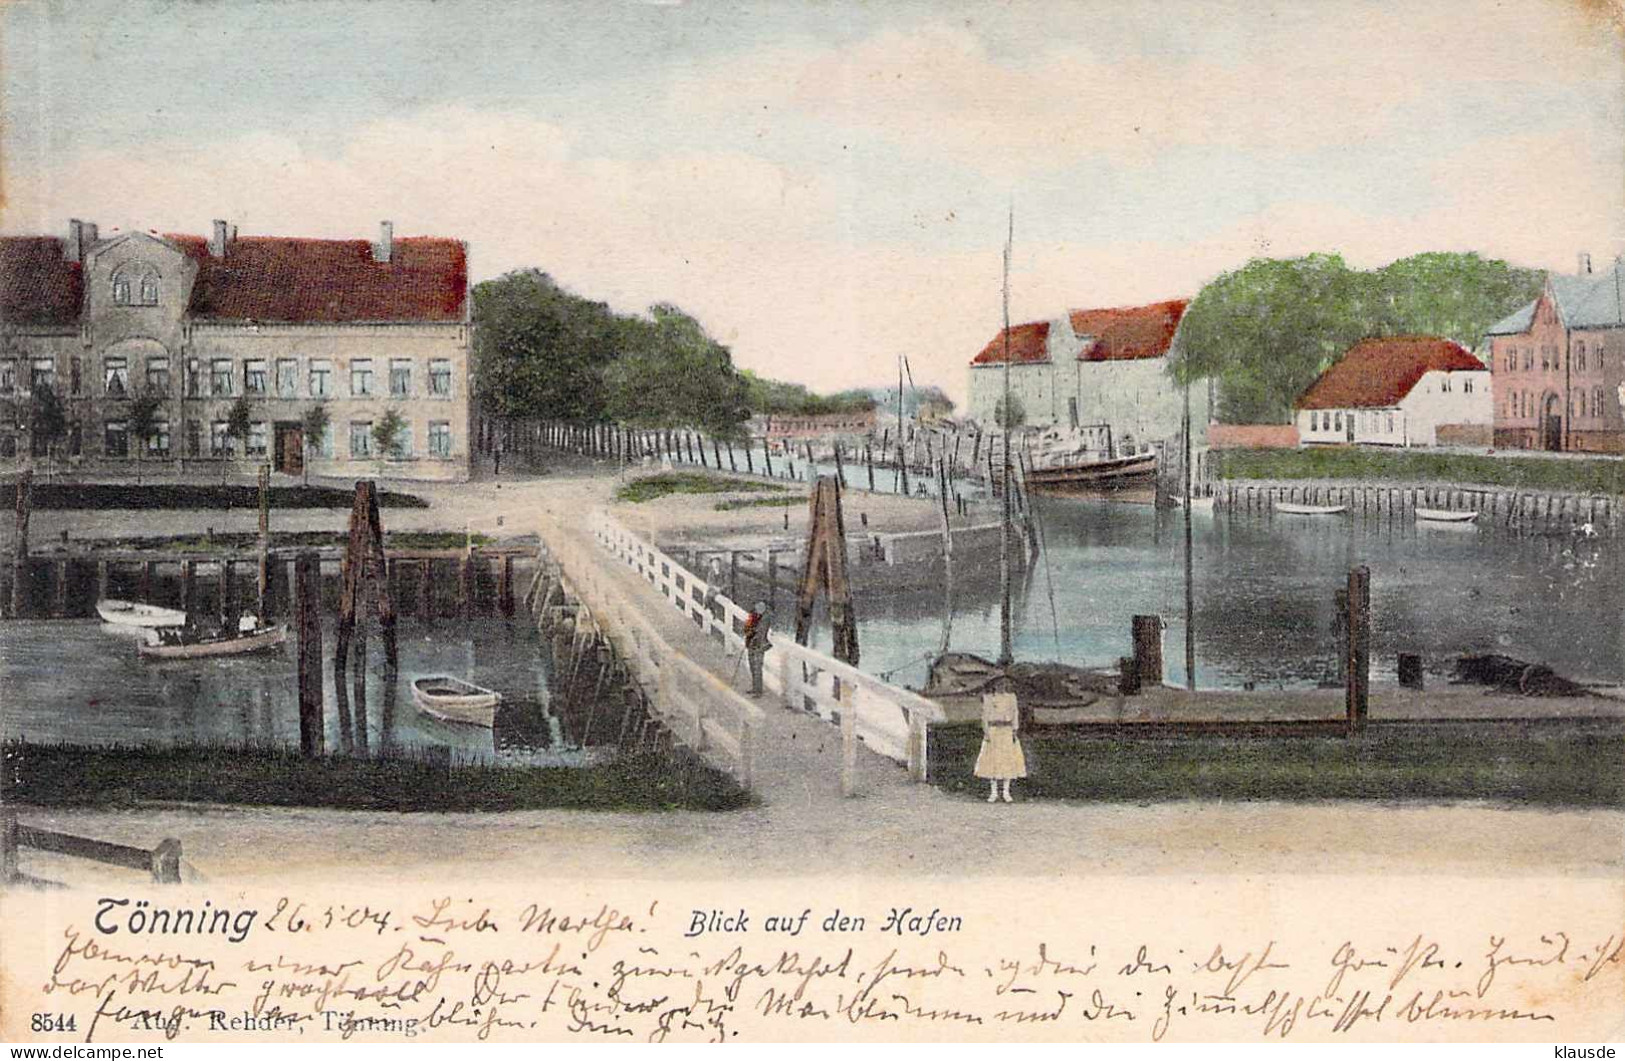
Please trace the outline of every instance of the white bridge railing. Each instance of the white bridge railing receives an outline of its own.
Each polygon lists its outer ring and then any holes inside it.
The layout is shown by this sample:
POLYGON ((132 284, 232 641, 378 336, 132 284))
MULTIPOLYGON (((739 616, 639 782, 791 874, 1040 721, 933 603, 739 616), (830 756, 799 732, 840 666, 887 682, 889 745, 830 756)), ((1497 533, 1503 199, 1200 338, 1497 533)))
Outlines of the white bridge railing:
MULTIPOLYGON (((915 693, 883 681, 826 654, 795 643, 791 632, 776 629, 764 661, 764 686, 790 708, 807 711, 841 726, 846 737, 847 775, 855 758, 855 741, 860 741, 880 754, 907 766, 913 779, 923 781, 928 777, 926 727, 945 718, 941 706, 915 693)), ((720 585, 708 607, 705 600, 712 587, 660 549, 632 533, 602 510, 593 515, 592 529, 602 549, 638 573, 669 605, 693 622, 699 631, 736 653, 744 652, 743 628, 748 613, 724 595, 720 585)))

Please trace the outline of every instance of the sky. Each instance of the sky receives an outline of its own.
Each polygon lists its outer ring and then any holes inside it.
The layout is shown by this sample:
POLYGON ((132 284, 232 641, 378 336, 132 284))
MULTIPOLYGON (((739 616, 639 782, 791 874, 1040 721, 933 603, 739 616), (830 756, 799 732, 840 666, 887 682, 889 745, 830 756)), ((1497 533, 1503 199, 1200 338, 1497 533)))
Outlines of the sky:
POLYGON ((1573 271, 1580 251, 1604 262, 1625 251, 1625 37, 1619 0, 1120 2, 599 0, 595 2, 184 2, 12 0, 0 10, 0 232, 62 234, 71 216, 112 228, 207 233, 213 218, 231 219, 242 233, 369 239, 387 217, 397 233, 466 239, 473 281, 536 266, 576 292, 632 313, 668 301, 696 315, 746 369, 827 389, 892 380, 901 354, 915 377, 964 400, 968 362, 1000 328, 1003 242, 1013 210, 1012 319, 1054 318, 1066 310, 1193 296, 1205 282, 1256 257, 1335 251, 1359 268, 1430 250, 1475 251, 1522 265, 1573 271))

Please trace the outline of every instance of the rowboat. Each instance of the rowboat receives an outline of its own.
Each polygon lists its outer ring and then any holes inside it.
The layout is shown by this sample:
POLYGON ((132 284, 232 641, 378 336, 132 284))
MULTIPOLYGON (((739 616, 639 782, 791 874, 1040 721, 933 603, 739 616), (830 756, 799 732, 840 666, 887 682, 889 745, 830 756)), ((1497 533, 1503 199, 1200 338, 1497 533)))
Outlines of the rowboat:
MULTIPOLYGON (((1191 509, 1193 513, 1204 512, 1212 512, 1215 507, 1215 497, 1192 497, 1191 502, 1191 509)), ((1184 506, 1185 500, 1181 495, 1175 494, 1172 499, 1173 507, 1180 508, 1184 506)))
POLYGON ((413 698, 418 707, 429 714, 448 721, 462 722, 489 727, 493 726, 496 708, 501 703, 501 695, 493 691, 445 674, 416 678, 412 683, 413 698))
POLYGON ((1416 520, 1446 523, 1470 523, 1478 517, 1478 511, 1439 510, 1423 508, 1416 508, 1415 513, 1416 520))
POLYGON ((1287 514, 1316 515, 1330 515, 1343 514, 1348 510, 1346 505, 1315 505, 1277 501, 1273 506, 1275 511, 1287 514))
POLYGON ((151 629, 184 626, 187 614, 181 610, 166 608, 144 603, 115 599, 101 599, 96 604, 96 610, 105 623, 115 625, 151 629))
POLYGON ((287 638, 288 628, 286 624, 264 625, 255 624, 234 634, 188 638, 152 630, 148 632, 147 639, 137 647, 141 657, 149 659, 184 660, 239 655, 276 647, 284 643, 287 638))

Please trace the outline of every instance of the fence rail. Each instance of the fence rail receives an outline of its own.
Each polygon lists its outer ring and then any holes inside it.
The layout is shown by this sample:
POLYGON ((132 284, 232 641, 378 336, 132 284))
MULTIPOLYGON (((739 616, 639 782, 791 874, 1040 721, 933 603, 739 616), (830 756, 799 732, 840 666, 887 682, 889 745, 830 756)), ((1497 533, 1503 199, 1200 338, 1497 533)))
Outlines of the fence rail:
MULTIPOLYGON (((945 718, 939 704, 863 672, 822 652, 795 643, 781 632, 764 658, 764 687, 777 695, 786 707, 808 711, 843 728, 877 752, 907 766, 914 780, 925 781, 928 774, 926 727, 945 718)), ((671 606, 695 624, 698 630, 734 653, 744 653, 743 631, 747 613, 724 594, 726 586, 712 586, 652 544, 639 538, 602 510, 594 514, 593 529, 601 548, 639 574, 671 606)))
POLYGON ((174 839, 164 839, 152 850, 51 831, 21 824, 14 813, 7 811, 0 822, 3 837, 0 841, 0 860, 5 884, 24 883, 48 886, 52 883, 25 875, 19 868, 19 849, 26 848, 70 856, 109 865, 151 873, 154 883, 180 883, 181 843, 174 839))

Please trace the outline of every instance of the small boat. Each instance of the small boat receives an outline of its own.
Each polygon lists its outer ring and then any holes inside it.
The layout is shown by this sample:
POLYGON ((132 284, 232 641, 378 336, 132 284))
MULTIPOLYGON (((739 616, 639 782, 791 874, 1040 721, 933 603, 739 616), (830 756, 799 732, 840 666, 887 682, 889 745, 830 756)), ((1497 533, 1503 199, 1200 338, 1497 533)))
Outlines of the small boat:
POLYGON ((112 625, 134 627, 149 629, 179 627, 184 625, 187 617, 184 611, 144 603, 115 599, 103 599, 96 602, 96 610, 104 622, 112 625))
POLYGON ((1478 511, 1444 510, 1429 509, 1420 507, 1415 509, 1415 516, 1417 520, 1444 523, 1469 523, 1477 519, 1478 511))
POLYGON ((1052 495, 1089 494, 1155 483, 1158 459, 1153 451, 1129 456, 1099 459, 1088 459, 1031 468, 1027 471, 1026 480, 1033 492, 1052 495))
POLYGON ((1287 514, 1316 515, 1334 515, 1346 513, 1347 505, 1315 505, 1276 501, 1273 507, 1275 511, 1287 514))
POLYGON ((229 656, 250 653, 279 646, 286 641, 288 632, 287 624, 262 625, 252 620, 247 620, 233 633, 192 637, 177 631, 149 630, 146 641, 138 646, 139 655, 148 659, 183 660, 229 656))
MULTIPOLYGON (((1191 501, 1191 512, 1212 512, 1215 507, 1215 497, 1194 497, 1191 501)), ((1172 500, 1174 508, 1184 508, 1184 497, 1175 493, 1172 500)))
POLYGON ((493 726, 496 708, 501 703, 501 695, 493 691, 445 674, 414 678, 412 685, 414 701, 420 709, 433 716, 449 721, 462 722, 489 727, 493 726))

